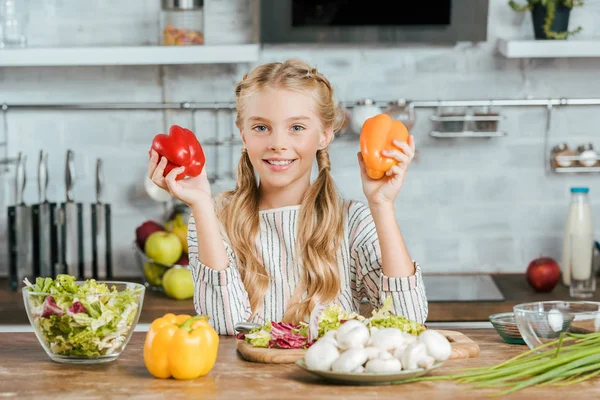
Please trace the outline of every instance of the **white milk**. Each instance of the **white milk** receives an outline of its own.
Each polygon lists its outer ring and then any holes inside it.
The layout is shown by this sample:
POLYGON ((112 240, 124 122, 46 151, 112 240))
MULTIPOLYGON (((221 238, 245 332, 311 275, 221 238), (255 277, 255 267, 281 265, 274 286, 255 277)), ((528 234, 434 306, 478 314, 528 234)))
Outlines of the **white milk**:
POLYGON ((563 241, 563 250, 561 267, 563 283, 568 286, 570 282, 571 277, 569 265, 571 261, 571 253, 575 254, 573 270, 574 278, 578 280, 584 280, 588 278, 592 271, 593 235, 594 230, 590 204, 588 195, 589 189, 586 187, 573 187, 571 190, 571 200, 565 226, 563 241), (576 240, 571 249, 570 236, 572 234, 592 235, 590 240, 576 240))

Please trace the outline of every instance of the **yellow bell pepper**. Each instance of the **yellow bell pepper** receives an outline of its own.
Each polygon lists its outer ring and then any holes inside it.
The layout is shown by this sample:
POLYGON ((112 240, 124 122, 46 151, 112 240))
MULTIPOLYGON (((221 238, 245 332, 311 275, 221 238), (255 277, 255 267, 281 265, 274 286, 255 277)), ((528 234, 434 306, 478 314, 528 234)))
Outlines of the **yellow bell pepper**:
POLYGON ((208 374, 213 367, 217 357, 219 338, 217 333, 208 322, 208 316, 176 315, 169 313, 153 321, 146 335, 144 346, 144 361, 147 369, 154 377, 161 378, 192 379, 208 374))

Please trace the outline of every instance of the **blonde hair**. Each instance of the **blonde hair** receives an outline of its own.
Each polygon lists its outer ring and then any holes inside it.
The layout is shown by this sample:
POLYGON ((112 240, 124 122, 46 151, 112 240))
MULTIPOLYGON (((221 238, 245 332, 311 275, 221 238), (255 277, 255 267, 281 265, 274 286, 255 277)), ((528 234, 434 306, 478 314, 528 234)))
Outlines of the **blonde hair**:
MULTIPOLYGON (((340 290, 340 280, 336 254, 342 240, 343 228, 343 205, 330 173, 330 159, 326 148, 317 151, 316 158, 319 174, 302 198, 299 217, 298 238, 296 245, 296 261, 302 266, 299 284, 291 298, 283 320, 296 323, 308 316, 316 304, 330 302, 336 299, 340 290)), ((229 238, 232 247, 238 258, 241 277, 248 294, 253 315, 257 312, 263 301, 271 278, 259 260, 255 243, 259 228, 259 191, 253 166, 247 153, 243 149, 237 172, 237 181, 235 189, 224 193, 218 213, 229 238)), ((292 59, 282 63, 278 61, 257 66, 236 85, 237 127, 242 130, 246 98, 267 87, 314 93, 316 108, 324 129, 332 129, 337 133, 344 121, 338 117, 340 110, 335 104, 333 87, 322 74, 303 61, 292 59)))

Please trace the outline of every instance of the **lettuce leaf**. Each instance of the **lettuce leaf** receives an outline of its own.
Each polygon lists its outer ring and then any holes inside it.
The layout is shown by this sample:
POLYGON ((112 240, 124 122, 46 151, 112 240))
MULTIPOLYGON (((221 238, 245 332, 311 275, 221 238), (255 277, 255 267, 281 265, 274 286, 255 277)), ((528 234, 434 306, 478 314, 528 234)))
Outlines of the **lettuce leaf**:
POLYGON ((70 356, 95 357, 110 354, 119 348, 130 332, 139 306, 138 292, 130 290, 118 292, 116 288, 90 279, 80 284, 76 283, 75 277, 61 274, 54 278, 36 278, 35 285, 25 279, 30 292, 39 292, 39 295, 29 295, 29 301, 31 302, 33 319, 41 335, 55 354, 70 356))

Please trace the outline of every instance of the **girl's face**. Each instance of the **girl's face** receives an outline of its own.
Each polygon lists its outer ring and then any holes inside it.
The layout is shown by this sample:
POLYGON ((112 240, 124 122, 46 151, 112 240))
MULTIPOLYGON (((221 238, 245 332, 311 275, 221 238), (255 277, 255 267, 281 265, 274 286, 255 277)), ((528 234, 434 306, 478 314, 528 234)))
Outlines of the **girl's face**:
POLYGON ((262 185, 281 188, 296 182, 305 180, 310 184, 310 174, 317 150, 327 147, 333 135, 332 129, 324 131, 315 106, 315 101, 309 92, 305 93, 283 89, 266 88, 247 98, 245 106, 245 113, 241 132, 250 160, 259 176, 262 185))

